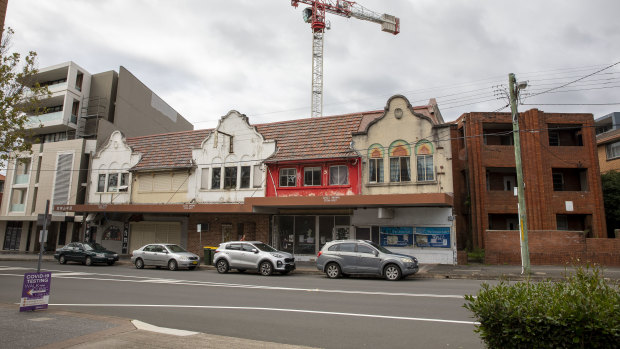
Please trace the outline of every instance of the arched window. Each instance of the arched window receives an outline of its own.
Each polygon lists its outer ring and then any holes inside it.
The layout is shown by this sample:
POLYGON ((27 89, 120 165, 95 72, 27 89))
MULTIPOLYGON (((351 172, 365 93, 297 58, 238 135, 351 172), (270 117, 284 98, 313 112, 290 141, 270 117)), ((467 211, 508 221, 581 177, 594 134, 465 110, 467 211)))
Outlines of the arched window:
POLYGON ((384 153, 384 148, 379 144, 374 144, 369 147, 368 154, 369 181, 371 183, 380 183, 384 182, 384 167, 383 163, 384 153))
POLYGON ((409 144, 402 140, 397 140, 392 143, 389 148, 390 166, 390 182, 404 182, 411 181, 410 161, 411 151, 409 144))
POLYGON ((432 181, 435 179, 434 172, 434 167, 433 158, 434 148, 432 143, 426 140, 422 140, 417 143, 415 149, 417 165, 417 181, 432 181))

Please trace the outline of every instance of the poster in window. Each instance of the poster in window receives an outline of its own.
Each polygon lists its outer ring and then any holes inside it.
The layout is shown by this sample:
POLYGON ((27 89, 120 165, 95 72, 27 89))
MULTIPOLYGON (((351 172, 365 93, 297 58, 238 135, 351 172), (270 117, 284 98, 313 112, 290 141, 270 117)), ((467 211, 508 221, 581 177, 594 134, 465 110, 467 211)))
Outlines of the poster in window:
POLYGON ((380 242, 381 246, 398 247, 405 247, 413 245, 413 227, 380 227, 380 242))
POLYGON ((415 246, 420 247, 450 248, 450 227, 416 227, 415 238, 415 246))

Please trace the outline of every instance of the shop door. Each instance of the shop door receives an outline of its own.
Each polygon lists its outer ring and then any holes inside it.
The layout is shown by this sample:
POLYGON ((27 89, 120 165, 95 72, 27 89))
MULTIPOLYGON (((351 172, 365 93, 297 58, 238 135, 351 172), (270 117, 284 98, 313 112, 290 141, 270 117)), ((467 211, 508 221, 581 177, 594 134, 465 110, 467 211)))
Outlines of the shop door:
POLYGON ((10 221, 7 224, 5 234, 5 238, 3 246, 3 250, 19 250, 19 247, 21 238, 22 226, 22 222, 10 221))
POLYGON ((353 239, 353 237, 351 233, 351 227, 349 226, 335 226, 333 232, 333 239, 336 240, 344 240, 353 239))

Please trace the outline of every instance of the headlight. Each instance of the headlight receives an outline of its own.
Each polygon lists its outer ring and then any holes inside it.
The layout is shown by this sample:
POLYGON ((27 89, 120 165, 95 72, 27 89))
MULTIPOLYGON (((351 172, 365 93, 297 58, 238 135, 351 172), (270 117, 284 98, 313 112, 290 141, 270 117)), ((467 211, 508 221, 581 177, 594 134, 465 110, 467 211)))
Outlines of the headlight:
POLYGON ((96 253, 95 256, 101 258, 105 258, 105 254, 103 253, 96 253))
POLYGON ((270 254, 276 258, 284 258, 284 256, 278 253, 272 253, 270 254))
POLYGON ((118 254, 113 254, 114 259, 115 258, 118 257, 118 254))
POLYGON ((405 263, 413 263, 413 260, 411 258, 405 257, 400 259, 402 260, 401 261, 405 263))

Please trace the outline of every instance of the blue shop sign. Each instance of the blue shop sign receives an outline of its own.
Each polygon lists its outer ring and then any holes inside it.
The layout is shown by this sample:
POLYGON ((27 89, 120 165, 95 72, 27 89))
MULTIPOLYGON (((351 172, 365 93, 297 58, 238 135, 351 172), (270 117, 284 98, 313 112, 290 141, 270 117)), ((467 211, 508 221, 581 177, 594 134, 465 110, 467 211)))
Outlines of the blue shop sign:
POLYGON ((411 246, 413 243, 413 227, 380 227, 380 242, 381 246, 402 247, 411 246))
POLYGON ((450 248, 450 227, 416 227, 415 238, 415 245, 418 247, 429 247, 450 248))

